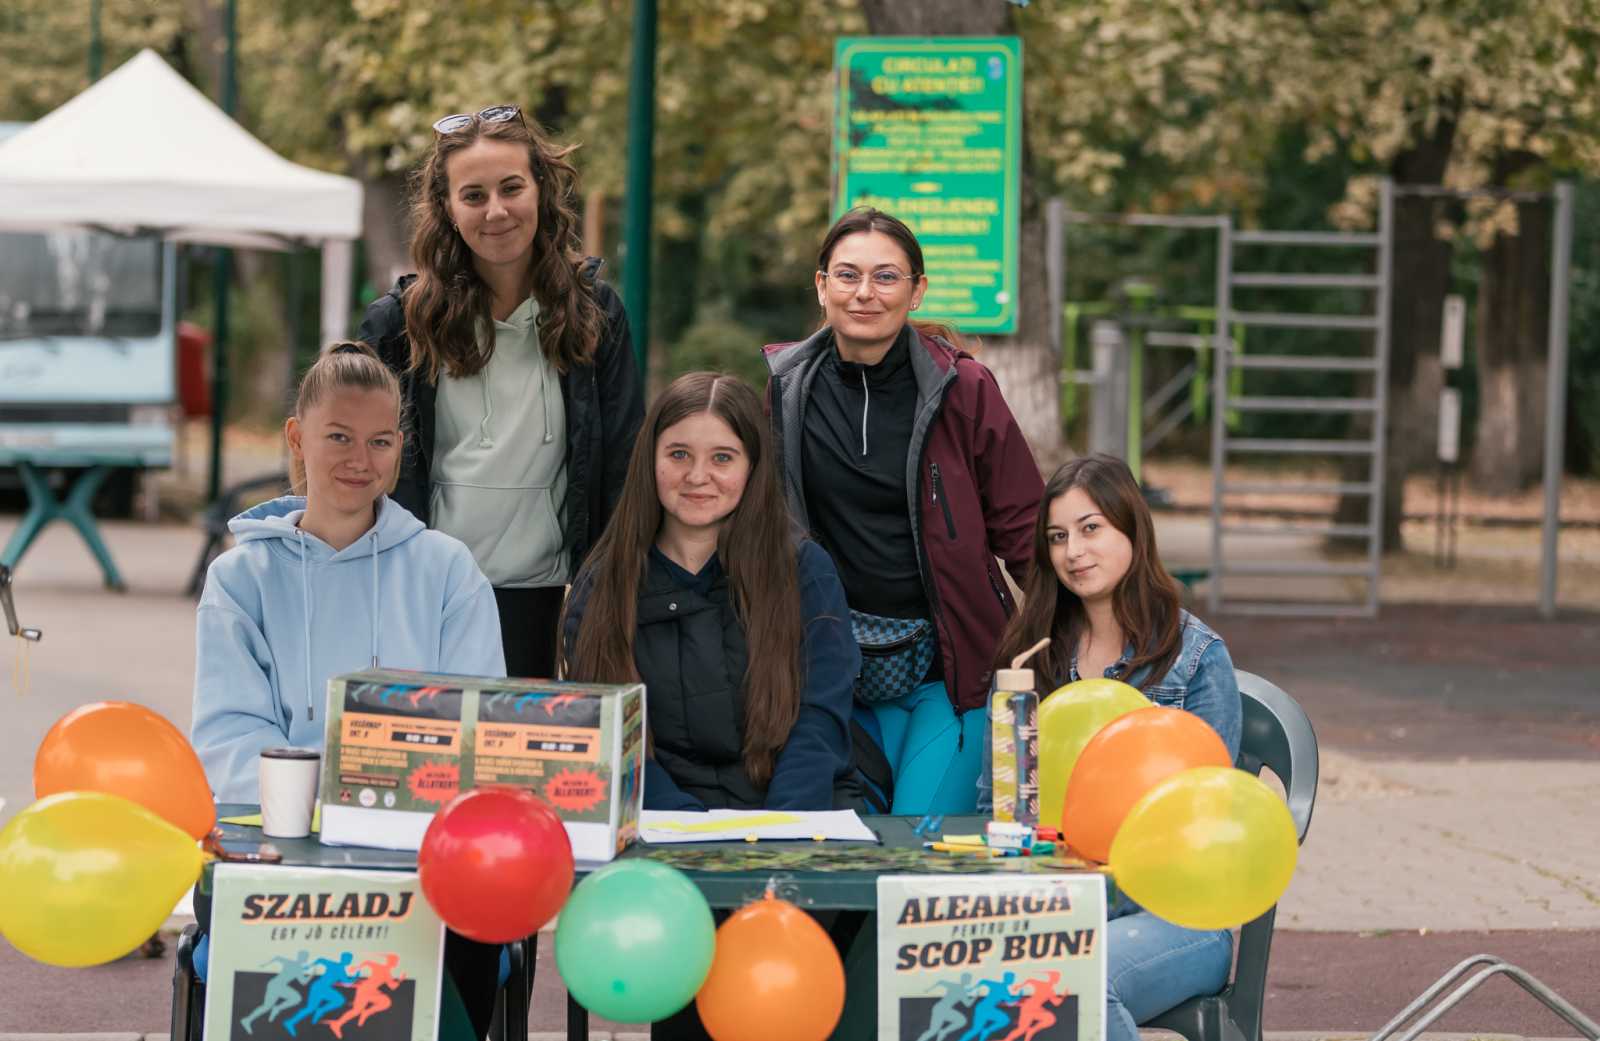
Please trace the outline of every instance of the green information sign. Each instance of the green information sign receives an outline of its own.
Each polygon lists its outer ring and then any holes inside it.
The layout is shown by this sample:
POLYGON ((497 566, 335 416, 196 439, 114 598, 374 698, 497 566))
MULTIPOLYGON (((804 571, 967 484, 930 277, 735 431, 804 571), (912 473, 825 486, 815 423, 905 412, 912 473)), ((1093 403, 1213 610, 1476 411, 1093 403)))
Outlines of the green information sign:
POLYGON ((924 251, 929 286, 920 314, 931 319, 950 322, 962 331, 1008 333, 1015 330, 1017 313, 1018 211, 1021 115, 1021 50, 1018 38, 940 38, 874 37, 839 39, 836 48, 837 97, 834 148, 834 217, 855 206, 871 205, 904 220, 917 235, 924 251))

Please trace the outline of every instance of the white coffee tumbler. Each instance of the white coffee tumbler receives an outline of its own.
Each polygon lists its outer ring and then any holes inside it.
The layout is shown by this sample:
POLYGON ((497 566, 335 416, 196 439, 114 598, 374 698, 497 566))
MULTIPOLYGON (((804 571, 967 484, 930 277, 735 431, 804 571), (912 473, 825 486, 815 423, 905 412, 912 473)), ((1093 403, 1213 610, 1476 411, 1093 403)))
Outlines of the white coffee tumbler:
POLYGON ((263 834, 270 837, 283 838, 302 838, 310 834, 317 794, 321 755, 317 749, 287 747, 266 748, 260 754, 259 775, 263 834))

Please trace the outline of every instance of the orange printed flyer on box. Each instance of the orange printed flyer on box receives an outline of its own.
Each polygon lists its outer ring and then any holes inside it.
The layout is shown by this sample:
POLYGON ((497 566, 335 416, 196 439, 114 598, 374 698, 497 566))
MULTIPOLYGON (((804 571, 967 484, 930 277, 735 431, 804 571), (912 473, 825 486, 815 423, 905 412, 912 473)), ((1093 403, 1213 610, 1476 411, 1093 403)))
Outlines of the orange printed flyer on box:
POLYGON ((529 790, 548 802, 564 820, 578 860, 607 861, 637 835, 643 766, 644 690, 641 684, 613 685, 436 675, 377 669, 330 680, 321 797, 324 807, 321 837, 325 843, 416 849, 435 811, 463 788, 500 783, 529 790))

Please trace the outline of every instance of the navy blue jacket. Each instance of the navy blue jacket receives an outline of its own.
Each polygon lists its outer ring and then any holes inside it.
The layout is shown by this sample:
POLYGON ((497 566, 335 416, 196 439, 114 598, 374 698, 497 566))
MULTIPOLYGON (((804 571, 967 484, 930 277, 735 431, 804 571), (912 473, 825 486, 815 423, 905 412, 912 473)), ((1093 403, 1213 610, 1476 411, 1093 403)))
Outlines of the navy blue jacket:
MULTIPOLYGON (((853 778, 850 726, 854 682, 860 670, 859 650, 852 635, 844 592, 832 560, 820 546, 806 539, 799 546, 797 562, 803 631, 801 653, 802 682, 800 714, 777 758, 772 778, 764 790, 755 786, 744 772, 742 761, 744 674, 749 656, 720 561, 715 556, 694 576, 654 550, 640 589, 634 661, 647 690, 647 712, 655 754, 647 762, 643 806, 656 810, 752 809, 826 810, 849 805, 858 793, 853 778)), ((570 594, 563 637, 570 657, 592 586, 592 575, 580 573, 570 594)))

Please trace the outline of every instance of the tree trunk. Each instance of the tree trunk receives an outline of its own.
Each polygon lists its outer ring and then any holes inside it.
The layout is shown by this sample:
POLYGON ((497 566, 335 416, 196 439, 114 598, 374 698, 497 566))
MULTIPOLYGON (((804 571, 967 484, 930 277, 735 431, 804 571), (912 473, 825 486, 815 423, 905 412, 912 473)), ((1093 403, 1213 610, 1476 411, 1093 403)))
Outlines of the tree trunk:
MULTIPOLYGON (((1010 408, 1038 458, 1049 465, 1062 454, 1059 409, 1059 360, 1049 336, 1049 295, 1045 272, 1045 211, 1030 171, 1030 153, 1024 132, 1020 176, 1018 323, 1015 335, 984 337, 980 359, 994 372, 1010 408)), ((994 0, 982 3, 971 0, 861 0, 861 8, 873 35, 956 36, 996 36, 1016 34, 1010 5, 994 0)))
POLYGON ((414 270, 409 258, 409 243, 407 235, 407 191, 404 175, 383 170, 377 159, 351 153, 349 159, 351 168, 362 184, 363 196, 364 277, 375 293, 382 294, 388 290, 399 276, 414 270))
MULTIPOLYGON (((1428 198, 1400 197, 1395 203, 1393 257, 1389 328, 1388 399, 1381 516, 1382 550, 1388 552, 1402 550, 1401 524, 1404 516, 1405 478, 1435 458, 1439 390, 1442 384, 1439 350, 1444 299, 1450 286, 1451 245, 1435 237, 1435 203, 1428 198)), ((1389 172, 1397 186, 1440 184, 1450 157, 1455 129, 1454 122, 1441 119, 1433 132, 1396 157, 1389 172)), ((1345 495, 1338 502, 1335 521, 1342 523, 1366 523, 1370 500, 1367 495, 1345 495)), ((1369 461, 1355 456, 1341 465, 1343 481, 1365 482, 1369 475, 1369 461)), ((1362 416, 1352 421, 1352 432, 1371 433, 1371 421, 1362 416)), ((1363 381, 1359 394, 1371 395, 1371 381, 1363 381)))
POLYGON ((1473 486, 1488 494, 1509 495, 1534 485, 1541 475, 1545 414, 1552 209, 1548 201, 1518 203, 1518 233, 1498 236, 1486 252, 1478 301, 1475 343, 1479 397, 1471 464, 1473 486))

